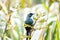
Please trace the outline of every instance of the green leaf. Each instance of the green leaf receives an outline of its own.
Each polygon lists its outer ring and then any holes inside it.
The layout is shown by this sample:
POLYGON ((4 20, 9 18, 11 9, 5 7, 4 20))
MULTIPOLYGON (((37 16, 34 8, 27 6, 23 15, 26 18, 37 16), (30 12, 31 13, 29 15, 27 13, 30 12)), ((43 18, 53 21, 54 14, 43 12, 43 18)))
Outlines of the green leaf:
POLYGON ((49 40, 49 28, 47 28, 46 33, 46 35, 44 39, 47 40, 49 40))
POLYGON ((53 30, 52 36, 52 40, 59 40, 59 32, 58 25, 58 21, 56 21, 56 25, 53 30))

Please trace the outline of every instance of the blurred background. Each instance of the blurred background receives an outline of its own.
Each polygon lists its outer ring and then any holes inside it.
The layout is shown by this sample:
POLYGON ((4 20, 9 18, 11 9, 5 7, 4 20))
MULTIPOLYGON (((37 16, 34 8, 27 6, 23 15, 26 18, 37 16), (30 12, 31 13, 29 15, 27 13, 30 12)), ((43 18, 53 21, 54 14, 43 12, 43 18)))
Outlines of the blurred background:
POLYGON ((31 37, 32 38, 27 40, 60 40, 60 0, 0 0, 0 40, 26 40, 27 37, 26 32, 25 26, 24 26, 26 18, 29 13, 33 13, 34 15, 33 14, 32 19, 35 21, 33 22, 37 21, 36 22, 34 26, 34 29, 36 30, 33 30, 30 37, 28 35, 28 39, 29 38, 31 37))

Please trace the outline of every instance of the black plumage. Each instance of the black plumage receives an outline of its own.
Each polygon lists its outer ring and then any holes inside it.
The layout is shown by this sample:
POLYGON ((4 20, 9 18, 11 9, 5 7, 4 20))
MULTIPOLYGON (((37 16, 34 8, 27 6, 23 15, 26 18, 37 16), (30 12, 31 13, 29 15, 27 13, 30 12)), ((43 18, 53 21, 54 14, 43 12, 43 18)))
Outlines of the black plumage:
MULTIPOLYGON (((30 27, 25 27, 26 31, 27 31, 26 35, 29 36, 31 35, 31 32, 30 32, 32 28, 31 28, 33 25, 33 19, 31 19, 31 18, 33 14, 34 13, 29 13, 26 18, 25 24, 32 26, 30 27)), ((27 38, 26 40, 28 40, 27 38)))

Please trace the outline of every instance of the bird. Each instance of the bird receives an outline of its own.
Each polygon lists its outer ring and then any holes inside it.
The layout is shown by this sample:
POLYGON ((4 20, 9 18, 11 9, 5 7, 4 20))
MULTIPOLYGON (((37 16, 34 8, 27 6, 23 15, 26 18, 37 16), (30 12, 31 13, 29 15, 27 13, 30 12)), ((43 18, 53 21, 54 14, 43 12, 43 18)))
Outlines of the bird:
POLYGON ((32 26, 33 22, 33 18, 32 20, 31 18, 33 14, 31 13, 29 13, 26 18, 26 19, 25 23, 32 26))
MULTIPOLYGON (((25 28, 27 32, 26 34, 27 36, 31 36, 31 32, 30 32, 32 28, 30 28, 33 26, 33 22, 34 22, 32 18, 31 18, 33 15, 33 13, 29 13, 26 18, 25 23, 26 24, 31 26, 31 27, 27 27, 29 26, 25 27, 25 28)), ((29 38, 25 39, 28 40, 28 39, 29 38)))

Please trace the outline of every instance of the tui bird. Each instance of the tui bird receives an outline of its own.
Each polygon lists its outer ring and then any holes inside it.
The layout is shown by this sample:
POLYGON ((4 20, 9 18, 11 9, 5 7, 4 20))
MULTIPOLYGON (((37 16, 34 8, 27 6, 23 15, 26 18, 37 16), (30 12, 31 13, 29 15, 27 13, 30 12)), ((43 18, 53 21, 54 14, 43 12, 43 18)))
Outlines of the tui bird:
POLYGON ((26 18, 26 19, 25 23, 32 26, 33 24, 33 19, 32 21, 31 16, 34 14, 30 13, 29 13, 26 18))
MULTIPOLYGON (((26 35, 29 36, 31 35, 31 29, 33 28, 31 28, 33 25, 33 19, 31 19, 31 18, 33 14, 34 13, 29 13, 26 18, 25 24, 32 26, 30 27, 25 27, 26 31, 27 31, 26 35)), ((25 39, 28 40, 28 39, 29 38, 25 39)))

